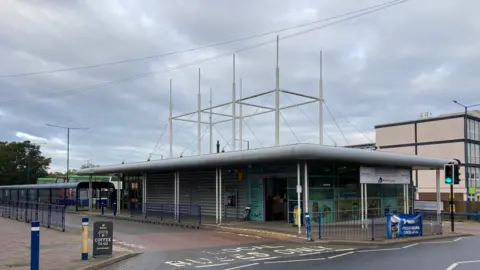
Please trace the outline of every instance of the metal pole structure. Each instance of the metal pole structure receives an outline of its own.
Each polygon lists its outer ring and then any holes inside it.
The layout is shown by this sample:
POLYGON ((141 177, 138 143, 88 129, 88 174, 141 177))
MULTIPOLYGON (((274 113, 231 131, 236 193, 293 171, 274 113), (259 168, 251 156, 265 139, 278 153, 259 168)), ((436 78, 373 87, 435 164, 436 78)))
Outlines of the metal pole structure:
POLYGON ((215 182, 216 192, 216 208, 215 206, 216 214, 216 224, 220 223, 219 222, 219 170, 220 169, 216 168, 215 182))
POLYGON ((365 213, 364 211, 365 219, 364 217, 365 223, 365 228, 368 228, 368 194, 367 189, 368 185, 366 183, 364 186, 364 194, 365 192, 364 199, 364 206, 365 213))
POLYGON ((437 211, 437 223, 440 224, 441 224, 441 202, 440 183, 440 171, 438 168, 436 171, 436 193, 437 211))
POLYGON ((280 137, 279 139, 280 133, 280 97, 279 76, 279 37, 277 34, 276 53, 276 78, 275 99, 275 146, 279 146, 280 144, 280 137))
POLYGON ((298 230, 298 234, 301 234, 301 163, 300 160, 297 164, 297 209, 298 217, 297 215, 298 230))
POLYGON ((323 54, 321 50, 320 53, 320 70, 319 89, 319 144, 323 146, 323 54))
POLYGON ((223 201, 222 184, 222 168, 219 168, 219 224, 222 224, 223 216, 223 201))
MULTIPOLYGON (((243 112, 243 108, 242 104, 239 104, 239 136, 240 150, 243 150, 243 112)), ((239 91, 240 101, 242 98, 242 89, 243 87, 242 82, 242 78, 240 78, 239 85, 239 91)))
POLYGON ((66 178, 67 184, 69 181, 69 156, 70 148, 69 150, 70 142, 70 130, 88 130, 88 128, 86 127, 70 127, 54 125, 50 124, 45 124, 48 126, 57 128, 66 129, 67 131, 67 167, 66 178))
POLYGON ((235 64, 235 54, 233 54, 233 72, 232 91, 232 151, 236 151, 236 91, 235 64))
POLYGON ((364 207, 365 209, 364 202, 364 198, 363 200, 364 194, 364 184, 362 183, 360 183, 361 187, 361 207, 360 205, 361 209, 361 218, 362 230, 364 227, 364 207))
POLYGON ((174 176, 174 218, 175 222, 177 219, 177 210, 176 212, 177 208, 177 175, 178 171, 175 171, 174 176))
POLYGON ((309 195, 308 172, 308 168, 307 161, 305 161, 304 166, 304 204, 304 210, 305 214, 309 213, 309 195))
POLYGON ((170 158, 173 158, 173 112, 172 93, 172 79, 170 79, 169 86, 169 152, 170 158))
POLYGON ((212 88, 210 88, 210 99, 209 103, 210 105, 209 122, 209 151, 211 155, 213 152, 213 130, 212 113, 213 112, 212 105, 212 88))
POLYGON ((451 228, 451 232, 454 232, 454 216, 455 218, 454 211, 454 200, 453 195, 454 197, 453 188, 453 184, 454 183, 450 184, 450 214, 451 228))
POLYGON ((202 115, 201 108, 201 70, 199 67, 198 72, 198 89, 197 108, 197 112, 198 116, 197 121, 197 139, 198 155, 201 155, 201 113, 202 115))

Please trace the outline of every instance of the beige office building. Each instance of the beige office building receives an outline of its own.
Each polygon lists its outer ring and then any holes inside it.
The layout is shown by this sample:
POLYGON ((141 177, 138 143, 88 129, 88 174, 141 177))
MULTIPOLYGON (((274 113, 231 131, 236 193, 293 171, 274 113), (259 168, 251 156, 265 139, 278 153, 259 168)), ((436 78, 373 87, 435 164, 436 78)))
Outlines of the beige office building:
MULTIPOLYGON (((468 112, 466 130, 465 127, 465 113, 459 113, 445 115, 422 117, 416 120, 385 124, 376 126, 376 142, 380 151, 386 151, 399 153, 441 158, 456 158, 462 162, 461 171, 461 184, 455 185, 454 190, 456 200, 466 200, 470 192, 470 199, 476 201, 480 200, 480 111, 477 110, 468 112), (465 160, 468 160, 467 166, 468 174, 468 188, 465 179, 466 173, 465 160)), ((413 178, 414 184, 417 188, 416 200, 435 200, 435 171, 413 171, 413 178)), ((442 200, 446 202, 449 198, 450 186, 443 183, 444 176, 442 171, 441 180, 441 186, 442 200)))

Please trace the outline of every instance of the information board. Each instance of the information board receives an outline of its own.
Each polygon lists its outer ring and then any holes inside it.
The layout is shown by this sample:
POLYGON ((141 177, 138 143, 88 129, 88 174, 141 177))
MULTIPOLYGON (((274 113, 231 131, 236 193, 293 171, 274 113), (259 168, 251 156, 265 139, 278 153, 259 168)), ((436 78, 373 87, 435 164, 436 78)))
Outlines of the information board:
POLYGON ((360 166, 360 183, 367 184, 411 184, 411 171, 408 169, 389 168, 375 167, 370 167, 360 166))
POLYGON ((113 222, 109 221, 98 221, 94 222, 93 231, 93 257, 107 257, 112 256, 113 250, 113 222))

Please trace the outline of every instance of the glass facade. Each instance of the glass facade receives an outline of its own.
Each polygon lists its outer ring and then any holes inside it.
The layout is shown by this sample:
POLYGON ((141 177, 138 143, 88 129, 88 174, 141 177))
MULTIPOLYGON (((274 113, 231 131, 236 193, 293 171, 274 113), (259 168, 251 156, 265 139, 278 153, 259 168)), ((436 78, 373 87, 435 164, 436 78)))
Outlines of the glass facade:
POLYGON ((471 140, 473 140, 480 141, 480 121, 469 119, 468 118, 467 128, 468 126, 467 133, 467 138, 471 140))
MULTIPOLYGON (((318 222, 318 213, 322 214, 323 222, 334 222, 360 219, 361 195, 361 189, 359 181, 359 170, 360 166, 356 164, 342 164, 340 163, 308 161, 309 209, 312 215, 312 222, 318 222)), ((404 213, 404 186, 392 184, 367 184, 368 208, 368 215, 380 216, 384 214, 386 209, 391 212, 395 212, 404 213)), ((298 205, 296 188, 297 182, 297 177, 288 177, 287 186, 288 200, 289 222, 293 224, 293 214, 294 208, 298 205)), ((302 170, 301 185, 304 186, 304 168, 302 165, 302 170)), ((412 202, 412 192, 409 192, 409 200, 412 202)), ((300 202, 303 207, 303 194, 300 202)), ((412 203, 408 204, 412 207, 412 203)))

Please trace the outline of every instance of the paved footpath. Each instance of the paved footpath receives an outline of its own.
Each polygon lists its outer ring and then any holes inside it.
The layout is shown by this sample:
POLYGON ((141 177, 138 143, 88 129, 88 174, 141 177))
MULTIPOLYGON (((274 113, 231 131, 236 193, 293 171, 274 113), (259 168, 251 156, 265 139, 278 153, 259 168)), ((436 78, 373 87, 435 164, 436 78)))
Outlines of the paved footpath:
MULTIPOLYGON (((81 261, 81 237, 80 233, 64 232, 54 229, 49 229, 44 227, 40 227, 40 269, 57 270, 81 269, 87 267, 99 267, 103 264, 131 256, 132 252, 125 248, 114 246, 114 257, 109 259, 91 259, 87 261, 81 261)), ((0 217, 0 244, 1 248, 0 257, 0 269, 6 269, 25 270, 30 269, 30 247, 31 227, 30 223, 7 219, 0 217)), ((89 248, 89 253, 91 257, 91 248, 92 244, 90 239, 89 248)), ((102 269, 100 268, 90 268, 93 269, 102 269)))

